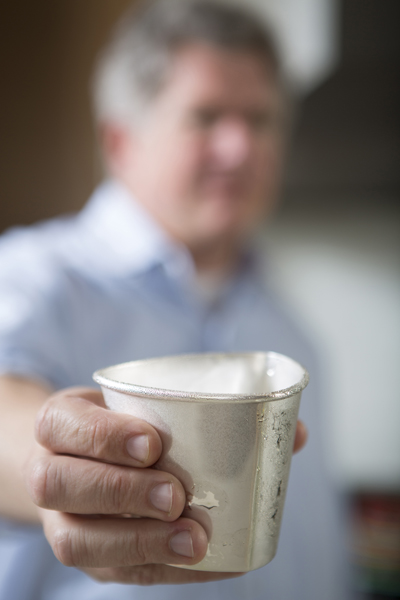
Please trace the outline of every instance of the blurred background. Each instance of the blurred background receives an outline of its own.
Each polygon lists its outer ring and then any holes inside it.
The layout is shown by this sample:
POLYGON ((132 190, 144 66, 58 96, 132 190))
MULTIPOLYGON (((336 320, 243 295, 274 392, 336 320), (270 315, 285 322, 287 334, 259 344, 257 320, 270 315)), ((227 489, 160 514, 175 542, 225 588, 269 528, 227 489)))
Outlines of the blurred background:
MULTIPOLYGON (((282 203, 273 221, 265 227, 262 239, 275 267, 269 277, 322 350, 328 401, 325 410, 326 445, 333 477, 350 498, 353 528, 351 539, 354 567, 354 586, 362 598, 400 598, 400 250, 400 79, 400 36, 398 31, 400 4, 397 0, 253 0, 253 4, 272 21, 298 103, 282 203)), ((91 116, 88 83, 94 58, 116 19, 129 4, 131 0, 59 0, 55 2, 22 0, 3 4, 0 43, 0 71, 3 84, 0 115, 2 175, 0 179, 0 230, 80 209, 101 177, 101 168, 91 116)))

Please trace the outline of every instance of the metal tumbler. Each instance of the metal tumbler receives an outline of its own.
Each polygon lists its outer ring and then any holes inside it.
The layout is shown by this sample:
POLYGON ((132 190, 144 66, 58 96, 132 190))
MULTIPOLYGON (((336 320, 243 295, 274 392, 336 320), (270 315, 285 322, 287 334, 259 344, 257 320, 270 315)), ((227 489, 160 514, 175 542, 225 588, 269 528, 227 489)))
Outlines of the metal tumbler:
POLYGON ((173 474, 182 482, 187 494, 187 503, 183 515, 199 522, 207 532, 209 543, 206 557, 196 565, 184 568, 206 571, 243 572, 259 568, 271 561, 276 553, 288 479, 301 393, 308 382, 308 373, 301 365, 286 356, 272 352, 231 353, 210 353, 175 356, 124 363, 97 371, 92 378, 101 386, 107 407, 145 420, 157 429, 162 439, 163 452, 155 467, 173 474))

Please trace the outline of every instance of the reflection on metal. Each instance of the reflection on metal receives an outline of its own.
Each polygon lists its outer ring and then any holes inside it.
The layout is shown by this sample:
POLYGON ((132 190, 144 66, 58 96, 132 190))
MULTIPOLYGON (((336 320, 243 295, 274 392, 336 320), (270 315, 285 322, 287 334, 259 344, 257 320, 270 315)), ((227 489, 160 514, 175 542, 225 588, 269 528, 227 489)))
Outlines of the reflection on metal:
POLYGON ((182 516, 198 521, 204 528, 209 540, 207 556, 191 569, 197 570, 242 572, 259 568, 272 560, 276 551, 288 478, 301 392, 308 382, 308 374, 298 363, 280 354, 256 352, 239 354, 208 354, 171 357, 126 363, 97 372, 93 377, 102 386, 106 404, 110 409, 130 414, 147 421, 157 429, 163 441, 163 453, 155 467, 175 475, 187 490, 187 504, 182 516))

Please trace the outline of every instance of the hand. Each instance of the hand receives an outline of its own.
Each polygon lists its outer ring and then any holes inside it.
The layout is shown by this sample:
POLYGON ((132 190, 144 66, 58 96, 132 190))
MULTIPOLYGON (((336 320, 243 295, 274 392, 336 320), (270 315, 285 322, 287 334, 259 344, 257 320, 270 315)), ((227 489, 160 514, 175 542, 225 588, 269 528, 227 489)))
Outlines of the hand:
POLYGON ((303 422, 301 421, 297 421, 297 425, 296 430, 293 451, 293 453, 296 453, 302 449, 305 445, 307 441, 308 437, 308 433, 306 428, 303 422))
POLYGON ((180 517, 185 505, 186 495, 181 483, 171 474, 148 468, 157 461, 161 453, 161 440, 156 430, 147 423, 126 415, 106 410, 101 393, 90 389, 69 389, 50 397, 38 414, 36 422, 36 439, 38 443, 27 465, 26 476, 28 490, 39 511, 45 534, 56 556, 63 564, 84 569, 94 578, 104 581, 143 584, 200 582, 236 576, 231 573, 208 573, 173 568, 170 564, 194 565, 206 555, 208 539, 204 530, 196 521, 180 517), (146 517, 142 519, 128 518, 132 515, 146 517))
MULTIPOLYGON (((158 459, 161 453, 161 440, 156 430, 148 424, 133 417, 106 410, 101 393, 94 390, 72 388, 56 394, 50 398, 39 412, 36 422, 36 446, 26 468, 28 490, 39 511, 45 534, 56 556, 64 565, 81 568, 97 580, 139 584, 180 583, 201 582, 234 577, 236 573, 214 573, 177 569, 170 564, 194 565, 205 556, 208 541, 204 529, 195 521, 180 517, 185 505, 186 495, 181 483, 171 474, 150 468, 158 459), (145 517, 138 520, 132 516, 145 517)), ((296 432, 295 451, 305 445, 305 427, 299 424, 296 432)))

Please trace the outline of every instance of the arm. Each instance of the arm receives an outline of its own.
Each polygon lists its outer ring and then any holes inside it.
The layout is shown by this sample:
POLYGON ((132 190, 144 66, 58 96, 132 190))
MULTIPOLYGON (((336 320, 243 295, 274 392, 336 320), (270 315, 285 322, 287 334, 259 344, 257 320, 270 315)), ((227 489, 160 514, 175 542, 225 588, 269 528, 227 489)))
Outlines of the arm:
POLYGON ((1 376, 0 381, 0 489, 0 514, 9 518, 32 523, 39 522, 37 508, 31 499, 27 491, 23 476, 23 467, 32 449, 34 442, 34 425, 37 413, 52 392, 50 387, 37 381, 11 376, 1 376))

